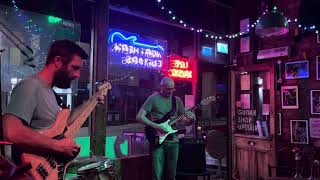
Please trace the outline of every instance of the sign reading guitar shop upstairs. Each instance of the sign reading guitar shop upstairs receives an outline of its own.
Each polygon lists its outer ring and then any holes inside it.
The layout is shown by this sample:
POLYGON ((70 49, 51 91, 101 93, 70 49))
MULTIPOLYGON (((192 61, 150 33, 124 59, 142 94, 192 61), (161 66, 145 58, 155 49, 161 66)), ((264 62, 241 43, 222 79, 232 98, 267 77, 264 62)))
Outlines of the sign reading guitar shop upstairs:
POLYGON ((109 54, 110 64, 114 64, 130 66, 141 68, 149 68, 154 69, 163 70, 164 64, 165 52, 165 47, 159 42, 155 40, 149 38, 145 38, 135 34, 119 30, 112 29, 109 34, 109 54))

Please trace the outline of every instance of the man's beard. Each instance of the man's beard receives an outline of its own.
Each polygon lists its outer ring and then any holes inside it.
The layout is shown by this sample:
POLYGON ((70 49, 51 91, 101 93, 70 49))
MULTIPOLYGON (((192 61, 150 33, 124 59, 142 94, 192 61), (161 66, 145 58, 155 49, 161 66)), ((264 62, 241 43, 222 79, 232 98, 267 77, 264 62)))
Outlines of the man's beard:
POLYGON ((70 88, 71 86, 71 82, 73 79, 74 78, 70 78, 69 75, 68 71, 66 69, 63 69, 59 70, 55 73, 53 81, 53 85, 59 88, 66 89, 70 88))

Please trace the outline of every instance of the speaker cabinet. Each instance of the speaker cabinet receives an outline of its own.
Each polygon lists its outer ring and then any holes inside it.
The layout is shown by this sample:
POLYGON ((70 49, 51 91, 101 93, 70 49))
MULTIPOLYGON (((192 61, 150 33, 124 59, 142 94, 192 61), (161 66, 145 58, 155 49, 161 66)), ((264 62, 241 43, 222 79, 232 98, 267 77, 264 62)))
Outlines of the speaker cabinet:
POLYGON ((184 138, 186 139, 181 139, 179 145, 179 156, 178 160, 177 171, 182 172, 195 173, 204 172, 206 169, 205 145, 205 143, 204 139, 194 139, 184 138))

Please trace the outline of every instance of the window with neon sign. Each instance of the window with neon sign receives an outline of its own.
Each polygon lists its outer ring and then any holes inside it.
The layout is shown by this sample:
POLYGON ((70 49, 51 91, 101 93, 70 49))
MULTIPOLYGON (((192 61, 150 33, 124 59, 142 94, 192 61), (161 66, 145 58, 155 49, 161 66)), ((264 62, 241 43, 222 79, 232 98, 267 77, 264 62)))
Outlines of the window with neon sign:
POLYGON ((155 40, 149 38, 145 38, 135 34, 119 30, 112 29, 109 34, 109 62, 112 64, 131 66, 141 68, 148 68, 162 70, 166 66, 164 62, 165 58, 165 47, 163 42, 159 42, 155 40))
POLYGON ((228 54, 228 44, 226 43, 218 42, 217 45, 217 52, 221 53, 228 54))
POLYGON ((168 74, 171 77, 175 79, 184 80, 192 80, 193 75, 192 72, 192 62, 186 58, 184 58, 180 56, 175 55, 171 55, 169 59, 170 59, 168 74))

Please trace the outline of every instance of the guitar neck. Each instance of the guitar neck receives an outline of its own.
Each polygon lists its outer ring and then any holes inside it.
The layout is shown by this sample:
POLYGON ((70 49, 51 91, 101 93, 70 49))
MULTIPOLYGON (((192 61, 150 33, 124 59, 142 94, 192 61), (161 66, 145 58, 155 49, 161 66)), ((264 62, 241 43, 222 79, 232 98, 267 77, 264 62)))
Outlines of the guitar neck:
POLYGON ((199 107, 202 105, 198 104, 197 105, 188 110, 184 113, 173 120, 169 122, 169 125, 172 125, 186 117, 188 112, 194 112, 197 108, 201 108, 199 107))
POLYGON ((94 94, 85 105, 85 106, 79 114, 73 121, 75 123, 71 124, 68 128, 68 130, 65 134, 65 136, 71 138, 75 137, 76 134, 94 109, 98 102, 97 101, 97 94, 94 94))

